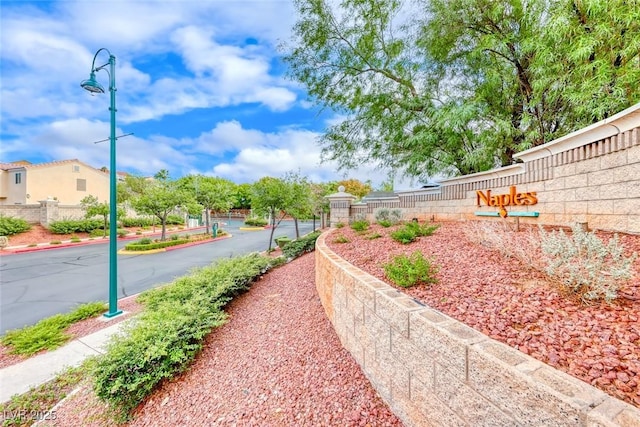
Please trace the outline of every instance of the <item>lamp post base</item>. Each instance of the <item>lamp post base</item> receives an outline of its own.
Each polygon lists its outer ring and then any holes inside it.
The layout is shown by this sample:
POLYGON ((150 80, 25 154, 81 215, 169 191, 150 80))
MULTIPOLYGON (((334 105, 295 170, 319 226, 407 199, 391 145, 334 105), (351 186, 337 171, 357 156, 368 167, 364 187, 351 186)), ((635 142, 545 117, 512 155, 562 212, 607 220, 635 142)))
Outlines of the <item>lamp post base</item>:
POLYGON ((109 319, 117 316, 123 314, 123 311, 121 310, 117 310, 119 311, 112 312, 108 312, 103 314, 103 318, 104 317, 109 319))

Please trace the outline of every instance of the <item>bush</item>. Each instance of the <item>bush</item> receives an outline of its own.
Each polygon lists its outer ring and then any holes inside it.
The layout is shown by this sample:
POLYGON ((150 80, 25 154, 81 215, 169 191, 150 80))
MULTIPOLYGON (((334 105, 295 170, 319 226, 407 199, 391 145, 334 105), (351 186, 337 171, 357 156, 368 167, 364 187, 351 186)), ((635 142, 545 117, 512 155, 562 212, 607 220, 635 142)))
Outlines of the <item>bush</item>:
POLYGON ((366 231, 369 227, 370 224, 368 220, 364 219, 360 219, 351 223, 350 227, 354 230, 358 232, 362 232, 366 231))
POLYGON ((174 241, 179 239, 181 237, 177 234, 174 234, 170 236, 170 240, 174 241))
POLYGON ((401 243, 406 244, 410 243, 414 241, 419 237, 423 237, 430 236, 439 228, 439 225, 435 224, 434 225, 426 224, 421 225, 415 221, 407 223, 401 228, 391 233, 391 237, 395 240, 401 243))
POLYGON ((345 243, 349 243, 350 241, 347 237, 341 234, 339 235, 337 235, 333 241, 335 242, 333 243, 338 243, 342 244, 345 243))
POLYGON ((572 235, 568 236, 561 230, 557 232, 546 232, 540 227, 541 247, 545 264, 545 272, 565 290, 572 294, 580 297, 583 302, 591 302, 601 300, 609 302, 615 299, 619 288, 632 276, 632 265, 637 256, 636 252, 630 257, 625 257, 623 245, 619 244, 617 234, 606 244, 593 233, 587 232, 576 224, 572 229, 572 235))
POLYGON ((122 218, 121 223, 123 227, 150 227, 155 224, 158 224, 158 220, 152 217, 138 217, 136 218, 122 218))
POLYGON ((267 225, 267 221, 265 219, 257 217, 250 217, 245 219, 244 224, 250 226, 263 227, 267 225))
POLYGON ((203 340, 212 328, 223 325, 227 317, 222 308, 236 295, 246 290, 254 280, 270 268, 270 259, 252 253, 244 257, 220 260, 210 266, 195 270, 188 275, 179 278, 169 285, 144 292, 138 299, 145 307, 144 311, 125 327, 125 332, 109 344, 106 354, 98 360, 94 373, 94 389, 98 397, 107 402, 121 420, 128 418, 130 412, 164 380, 169 379, 182 372, 187 368, 201 348, 203 340))
POLYGON ((309 234, 298 239, 292 241, 283 246, 283 255, 288 259, 294 259, 304 254, 305 253, 313 251, 315 248, 315 243, 317 239, 321 233, 318 231, 309 234))
POLYGON ((143 238, 142 238, 135 243, 142 245, 149 244, 153 243, 152 242, 152 239, 147 237, 143 238))
POLYGON ((71 234, 81 232, 91 232, 98 229, 102 229, 103 225, 103 221, 98 219, 84 219, 80 220, 61 220, 52 222, 49 226, 49 230, 54 234, 71 234))
POLYGON ((437 283, 437 279, 435 275, 438 269, 433 265, 431 260, 424 258, 423 254, 419 251, 415 251, 410 256, 402 255, 395 256, 390 263, 384 265, 384 270, 387 277, 395 284, 402 287, 409 287, 418 284, 432 284, 437 283))
POLYGON ((183 216, 174 214, 171 214, 167 216, 166 223, 168 225, 183 225, 185 224, 185 220, 183 216))
POLYGON ((396 224, 400 222, 402 215, 401 210, 397 209, 390 210, 386 208, 380 208, 375 212, 374 217, 377 223, 385 227, 389 227, 396 224))
POLYGON ((339 222, 335 224, 335 227, 339 229, 339 228, 343 228, 345 224, 341 222, 339 222))
POLYGON ((28 231, 31 227, 26 220, 20 218, 8 217, 0 214, 0 236, 9 236, 17 234, 28 231))

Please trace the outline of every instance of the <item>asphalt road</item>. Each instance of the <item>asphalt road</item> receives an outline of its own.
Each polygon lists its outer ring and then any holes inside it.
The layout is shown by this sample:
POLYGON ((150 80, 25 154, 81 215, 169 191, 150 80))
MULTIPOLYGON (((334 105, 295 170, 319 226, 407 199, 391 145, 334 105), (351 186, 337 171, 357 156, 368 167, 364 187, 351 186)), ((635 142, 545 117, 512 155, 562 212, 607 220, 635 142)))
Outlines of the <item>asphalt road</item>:
MULTIPOLYGON (((4 334, 8 330, 31 325, 44 318, 69 311, 79 304, 94 301, 108 301, 108 278, 109 264, 108 243, 45 250, 20 254, 0 256, 0 333, 4 334)), ((219 258, 236 256, 268 249, 270 230, 250 231, 240 230, 241 223, 232 221, 224 229, 232 234, 231 238, 154 254, 138 255, 118 255, 118 298, 126 297, 171 281, 175 278, 183 275, 193 268, 207 265, 219 258)), ((292 222, 282 222, 274 232, 274 237, 283 236, 295 237, 295 230, 292 222)), ((301 236, 309 232, 314 228, 312 222, 304 222, 299 224, 301 236)), ((121 242, 120 247, 127 243, 121 242)))

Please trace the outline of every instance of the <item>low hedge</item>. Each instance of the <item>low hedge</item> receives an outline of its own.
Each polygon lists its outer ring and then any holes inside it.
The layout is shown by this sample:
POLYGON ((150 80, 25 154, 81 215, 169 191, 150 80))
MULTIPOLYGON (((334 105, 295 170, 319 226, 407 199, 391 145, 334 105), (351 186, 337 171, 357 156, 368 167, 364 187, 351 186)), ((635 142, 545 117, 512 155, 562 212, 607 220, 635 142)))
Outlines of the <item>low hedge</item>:
POLYGON ((19 218, 9 217, 0 214, 0 236, 9 236, 17 234, 28 231, 31 227, 26 220, 19 218))
POLYGON ((192 241, 188 239, 178 239, 176 240, 168 240, 156 242, 147 243, 143 243, 137 242, 131 243, 125 246, 125 250, 130 251, 145 251, 164 248, 184 244, 192 241))
POLYGON ((248 289, 251 283, 271 267, 271 259, 257 254, 221 260, 206 267, 197 269, 166 286, 147 291, 139 296, 138 301, 144 305, 144 311, 124 327, 123 333, 110 342, 104 355, 98 359, 93 373, 95 394, 113 409, 113 415, 123 421, 129 417, 132 410, 164 380, 169 379, 186 370, 202 347, 204 339, 211 329, 225 323, 227 315, 221 310, 234 296, 248 289))
POLYGON ((305 253, 313 251, 315 247, 315 243, 317 239, 321 232, 317 231, 309 234, 298 239, 292 241, 284 245, 282 249, 284 256, 289 259, 293 259, 298 257, 305 253))

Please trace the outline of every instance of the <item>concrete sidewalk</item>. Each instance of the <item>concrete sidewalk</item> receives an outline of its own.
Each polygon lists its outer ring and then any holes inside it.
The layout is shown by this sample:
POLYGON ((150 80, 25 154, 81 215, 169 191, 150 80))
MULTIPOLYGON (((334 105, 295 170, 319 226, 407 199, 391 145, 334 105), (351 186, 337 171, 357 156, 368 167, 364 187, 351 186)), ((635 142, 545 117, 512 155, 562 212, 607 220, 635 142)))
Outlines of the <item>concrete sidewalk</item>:
POLYGON ((120 330, 126 322, 120 322, 84 337, 74 340, 60 348, 28 359, 20 363, 0 369, 0 404, 8 401, 13 395, 27 393, 30 389, 53 379, 59 373, 66 368, 79 366, 85 359, 91 356, 102 354, 110 338, 120 330))

